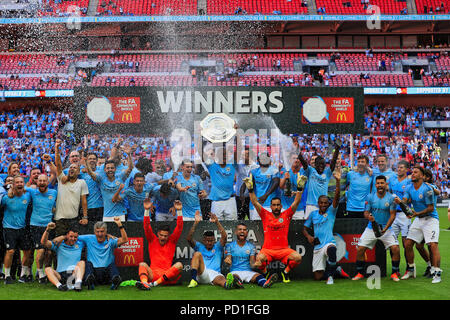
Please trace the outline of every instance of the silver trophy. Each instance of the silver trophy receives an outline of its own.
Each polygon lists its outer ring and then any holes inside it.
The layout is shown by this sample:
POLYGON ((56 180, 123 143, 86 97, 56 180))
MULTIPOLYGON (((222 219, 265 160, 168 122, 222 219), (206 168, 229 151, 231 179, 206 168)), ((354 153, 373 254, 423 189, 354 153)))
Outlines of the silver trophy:
POLYGON ((201 131, 201 135, 211 143, 225 143, 229 141, 236 133, 235 124, 234 120, 224 113, 211 113, 206 116, 200 123, 201 131))

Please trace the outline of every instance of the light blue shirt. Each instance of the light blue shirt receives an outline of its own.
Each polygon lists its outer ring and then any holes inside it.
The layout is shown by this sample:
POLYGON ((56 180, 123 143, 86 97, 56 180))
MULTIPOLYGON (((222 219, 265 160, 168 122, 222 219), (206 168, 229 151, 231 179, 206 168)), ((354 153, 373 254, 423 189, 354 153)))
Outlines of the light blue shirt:
POLYGON ((191 218, 195 218, 195 214, 196 210, 201 211, 200 206, 200 202, 198 197, 198 193, 202 190, 204 190, 202 181, 200 177, 196 175, 191 174, 190 178, 187 181, 181 173, 177 178, 178 179, 177 183, 180 183, 182 187, 191 186, 188 190, 184 192, 180 192, 180 200, 183 206, 182 210, 183 214, 183 217, 191 218))
MULTIPOLYGON (((410 178, 406 178, 401 181, 398 180, 398 176, 392 178, 389 186, 391 193, 396 195, 397 196, 401 199, 403 199, 406 190, 409 186, 412 183, 410 178)), ((398 205, 396 210, 401 212, 401 209, 399 205, 398 205)))
MULTIPOLYGON (((103 201, 101 191, 99 187, 99 184, 94 180, 92 178, 88 173, 81 173, 81 179, 85 180, 86 183, 88 187, 89 193, 87 196, 87 201, 88 209, 97 208, 102 208, 103 206, 103 201)), ((98 175, 102 172, 97 168, 95 172, 97 176, 98 175)))
POLYGON ((196 241, 196 243, 194 249, 196 252, 200 252, 202 254, 205 265, 205 268, 213 270, 217 272, 221 273, 221 267, 222 259, 224 248, 221 244, 220 241, 216 242, 212 249, 211 250, 207 250, 203 243, 196 241))
POLYGON ((337 208, 335 208, 331 204, 323 216, 318 210, 312 211, 305 222, 304 226, 309 228, 314 227, 314 237, 319 239, 320 244, 314 246, 314 251, 319 249, 330 243, 336 244, 333 234, 333 230, 336 217, 337 208))
POLYGON ((179 197, 179 192, 175 189, 171 188, 170 191, 169 195, 165 198, 162 197, 160 191, 161 186, 156 186, 152 193, 156 209, 156 214, 161 213, 169 214, 169 209, 174 206, 173 205, 174 201, 178 199, 179 197))
MULTIPOLYGON (((262 172, 261 167, 251 170, 251 173, 253 177, 253 181, 254 185, 253 186, 255 195, 259 198, 265 194, 271 188, 272 184, 272 179, 278 177, 278 170, 273 166, 269 166, 265 172, 262 172)), ((276 191, 273 191, 267 198, 265 202, 261 205, 264 207, 270 207, 271 199, 276 196, 276 191)), ((254 209, 253 203, 250 203, 250 209, 254 209)))
POLYGON ((95 268, 103 268, 108 266, 115 261, 114 251, 118 246, 118 239, 107 239, 103 242, 99 243, 95 235, 80 235, 77 240, 84 243, 87 249, 87 261, 91 262, 95 268))
MULTIPOLYGON (((381 228, 384 228, 389 220, 391 211, 396 211, 396 204, 394 201, 394 197, 391 193, 387 192, 381 199, 377 193, 371 193, 368 197, 366 202, 365 211, 370 212, 375 219, 375 221, 379 224, 381 228)), ((367 228, 372 229, 372 223, 373 222, 369 221, 367 228)))
POLYGON ((26 217, 27 209, 31 201, 31 196, 30 192, 26 192, 20 197, 15 196, 12 198, 10 198, 6 195, 3 196, 1 200, 1 205, 5 208, 4 210, 3 227, 13 229, 23 229, 26 225, 26 217))
POLYGON ((250 257, 256 255, 256 250, 255 246, 251 243, 247 241, 245 243, 242 247, 236 241, 232 241, 234 242, 228 243, 225 247, 225 251, 224 256, 232 255, 232 262, 230 270, 231 272, 236 271, 252 271, 250 264, 250 257))
POLYGON ((356 171, 349 171, 347 175, 347 182, 349 186, 347 193, 347 211, 364 211, 365 207, 365 203, 370 192, 372 183, 373 176, 371 177, 366 171, 363 175, 356 171))
POLYGON ((112 181, 109 180, 104 172, 102 172, 96 175, 98 184, 101 191, 103 201, 104 211, 104 217, 112 217, 126 215, 127 211, 124 202, 120 201, 115 203, 112 202, 112 198, 119 188, 120 184, 124 183, 123 175, 116 176, 114 180, 112 181))
POLYGON ((326 195, 327 197, 328 191, 328 186, 332 173, 331 169, 328 167, 325 168, 323 173, 319 175, 315 168, 308 166, 308 169, 306 170, 306 174, 308 178, 307 199, 306 204, 311 205, 318 206, 318 200, 321 195, 326 195))
POLYGON ((83 242, 77 240, 73 246, 68 245, 63 241, 58 247, 52 242, 51 250, 56 252, 58 262, 56 271, 59 273, 74 270, 75 266, 81 259, 82 250, 85 246, 83 242))
POLYGON ((56 205, 57 191, 53 189, 47 189, 46 193, 41 193, 38 189, 26 188, 30 194, 32 199, 32 212, 30 220, 30 225, 35 226, 45 227, 52 221, 53 215, 53 209, 56 205))
POLYGON ((432 188, 423 182, 417 191, 412 183, 405 191, 404 198, 412 201, 412 205, 414 209, 414 211, 419 212, 425 210, 429 205, 433 205, 434 209, 432 213, 422 215, 418 218, 424 218, 422 217, 430 216, 439 220, 439 217, 436 210, 436 206, 434 200, 434 193, 432 188))
POLYGON ((226 164, 226 166, 222 167, 218 164, 214 162, 213 164, 207 165, 208 171, 211 178, 211 192, 208 198, 213 201, 220 201, 227 200, 233 195, 234 191, 234 181, 236 170, 234 165, 230 164, 226 164))
POLYGON ((393 171, 390 169, 385 170, 387 171, 381 172, 378 168, 374 168, 376 169, 373 169, 372 178, 373 176, 372 182, 372 186, 371 193, 375 193, 377 192, 376 187, 376 177, 380 175, 382 175, 386 177, 386 182, 389 186, 391 181, 391 180, 397 177, 397 174, 393 171))
POLYGON ((142 192, 140 193, 137 192, 134 187, 129 187, 124 190, 122 197, 126 197, 128 201, 129 205, 128 216, 128 221, 143 221, 144 213, 145 210, 143 204, 145 199, 151 197, 152 192, 155 185, 145 184, 142 192))

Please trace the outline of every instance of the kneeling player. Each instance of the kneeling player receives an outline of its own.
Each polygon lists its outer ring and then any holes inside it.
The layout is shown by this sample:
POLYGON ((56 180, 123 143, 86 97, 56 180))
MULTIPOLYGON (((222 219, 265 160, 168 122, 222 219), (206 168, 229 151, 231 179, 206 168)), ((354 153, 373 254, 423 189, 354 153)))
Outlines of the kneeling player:
POLYGON ((236 228, 235 232, 236 236, 236 240, 226 245, 224 262, 231 266, 230 272, 242 282, 249 283, 255 283, 263 288, 269 288, 273 283, 277 281, 278 277, 276 273, 273 274, 267 279, 261 274, 252 270, 255 267, 256 255, 255 245, 246 240, 248 235, 248 229, 246 225, 242 223, 239 223, 236 228))
POLYGON ((199 210, 195 214, 195 221, 187 236, 187 240, 190 245, 195 251, 191 263, 191 276, 192 278, 188 287, 191 288, 195 287, 199 284, 211 284, 222 287, 226 289, 230 289, 236 287, 242 287, 242 283, 238 282, 238 278, 233 276, 231 273, 228 273, 226 279, 221 273, 221 266, 224 247, 227 241, 227 236, 226 232, 216 216, 211 213, 210 221, 216 224, 220 232, 221 236, 220 241, 216 242, 213 231, 205 231, 203 235, 203 243, 193 240, 193 235, 198 224, 202 220, 199 210))
POLYGON ((390 248, 392 263, 392 270, 391 279, 395 281, 400 281, 399 274, 400 253, 399 244, 392 231, 391 226, 396 216, 396 204, 394 201, 394 197, 391 193, 387 192, 387 182, 385 176, 381 175, 376 177, 376 185, 377 192, 369 195, 366 204, 364 215, 369 222, 359 241, 357 251, 356 265, 357 275, 351 280, 359 280, 364 278, 365 270, 365 253, 367 249, 372 249, 378 240, 382 241, 386 250, 390 248))
POLYGON ((183 266, 179 261, 172 266, 172 262, 178 240, 181 235, 183 227, 182 204, 179 200, 174 201, 174 207, 177 213, 177 225, 172 234, 170 236, 168 224, 159 228, 156 235, 153 233, 150 222, 150 211, 152 204, 148 198, 144 202, 144 229, 146 237, 148 241, 148 249, 151 263, 150 266, 144 262, 139 263, 139 276, 140 280, 135 285, 140 289, 145 290, 149 290, 151 286, 156 286, 162 284, 175 284, 181 276, 181 272, 183 266))
POLYGON ((55 251, 57 256, 57 267, 56 271, 51 267, 45 267, 45 273, 49 281, 57 287, 61 291, 66 291, 72 288, 71 283, 69 281, 71 277, 75 278, 75 283, 73 287, 75 291, 81 291, 82 287, 82 281, 85 270, 85 262, 81 260, 81 256, 84 246, 83 242, 78 241, 78 232, 71 229, 63 236, 57 238, 52 241, 48 241, 49 231, 56 227, 55 223, 50 222, 44 232, 41 239, 41 244, 46 248, 55 251))
POLYGON ((290 282, 289 276, 289 272, 294 268, 301 263, 301 255, 293 249, 289 248, 288 239, 288 234, 290 222, 301 200, 303 189, 307 179, 305 176, 298 175, 297 190, 294 201, 288 209, 282 212, 282 206, 280 198, 272 198, 270 207, 272 212, 266 211, 258 201, 253 189, 253 181, 249 178, 245 178, 244 181, 249 192, 250 199, 257 212, 262 219, 265 237, 263 246, 256 258, 255 266, 261 270, 265 274, 267 274, 267 264, 273 261, 281 261, 286 267, 281 273, 284 283, 290 282))
POLYGON ((336 180, 336 186, 335 195, 331 206, 327 196, 323 195, 319 197, 318 204, 319 210, 312 211, 304 225, 303 234, 307 239, 310 244, 314 245, 313 266, 314 279, 317 280, 327 279, 327 284, 333 284, 336 272, 345 278, 349 277, 342 268, 337 266, 337 249, 333 234, 333 229, 336 217, 336 214, 339 203, 341 171, 335 171, 333 174, 336 180), (312 226, 314 229, 314 237, 310 235, 309 231, 312 226))

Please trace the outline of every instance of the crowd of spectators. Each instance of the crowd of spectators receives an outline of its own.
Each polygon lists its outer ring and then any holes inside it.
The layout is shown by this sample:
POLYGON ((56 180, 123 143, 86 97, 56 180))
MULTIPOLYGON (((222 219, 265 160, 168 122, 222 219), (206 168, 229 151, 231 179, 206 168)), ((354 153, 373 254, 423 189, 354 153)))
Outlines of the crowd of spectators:
MULTIPOLYGON (((448 107, 443 109, 424 107, 412 109, 401 107, 379 106, 368 106, 365 113, 365 135, 354 135, 353 154, 356 162, 356 155, 363 154, 367 155, 372 162, 377 154, 384 153, 389 156, 391 164, 395 165, 399 159, 404 159, 413 164, 423 165, 433 171, 437 184, 443 192, 444 197, 448 195, 450 171, 448 162, 441 161, 440 156, 441 151, 438 144, 450 142, 450 130, 433 129, 425 132, 421 126, 424 120, 434 120, 448 118, 450 111, 448 107)), ((59 137, 65 140, 68 148, 76 146, 81 150, 81 144, 74 139, 72 117, 70 113, 48 110, 29 109, 25 110, 5 111, 0 113, 0 174, 7 172, 8 164, 13 161, 20 163, 21 174, 28 176, 33 167, 47 169, 41 158, 43 154, 53 154, 54 138, 59 137)), ((154 157, 159 154, 166 166, 170 166, 170 141, 169 137, 129 136, 121 136, 131 145, 137 145, 135 155, 139 157, 154 157)), ((298 150, 303 150, 307 156, 318 154, 325 156, 330 152, 331 145, 328 141, 336 139, 335 135, 295 135, 293 137, 298 150)), ((92 151, 98 154, 100 158, 107 158, 111 147, 116 143, 119 136, 88 136, 87 141, 88 151, 92 151)), ((344 141, 341 149, 342 159, 345 166, 350 166, 350 150, 349 135, 337 137, 344 141)), ((63 157, 67 156, 63 150, 63 157)))

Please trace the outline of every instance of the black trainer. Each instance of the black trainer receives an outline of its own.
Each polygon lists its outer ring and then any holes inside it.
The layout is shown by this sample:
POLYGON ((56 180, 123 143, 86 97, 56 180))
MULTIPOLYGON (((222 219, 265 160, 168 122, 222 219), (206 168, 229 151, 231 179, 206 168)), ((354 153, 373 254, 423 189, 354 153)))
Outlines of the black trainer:
POLYGON ((433 276, 431 273, 431 266, 427 266, 427 267, 423 275, 423 277, 430 278, 434 277, 433 276))
POLYGON ((33 282, 33 277, 31 274, 25 277, 26 281, 24 282, 29 283, 33 282))
POLYGON ((45 275, 44 277, 38 278, 38 283, 41 284, 46 284, 47 282, 47 278, 45 275))
POLYGON ((88 288, 88 290, 94 290, 95 288, 95 279, 93 275, 94 274, 90 274, 86 279, 86 284, 88 288))
POLYGON ((27 277, 26 276, 23 276, 19 277, 19 278, 18 282, 21 283, 26 283, 27 281, 27 277))
POLYGON ((0 280, 4 280, 5 278, 5 274, 4 273, 0 273, 0 280))
POLYGON ((68 288, 66 284, 63 284, 59 286, 58 289, 60 291, 68 291, 68 288))
POLYGON ((13 277, 9 276, 5 278, 4 283, 7 284, 13 284, 16 282, 11 278, 13 277))
POLYGON ((117 289, 122 281, 120 276, 116 275, 117 276, 114 276, 112 280, 112 284, 110 289, 113 290, 117 290, 117 289))

